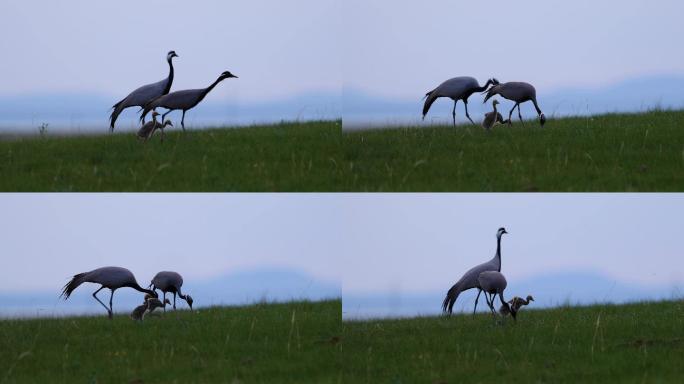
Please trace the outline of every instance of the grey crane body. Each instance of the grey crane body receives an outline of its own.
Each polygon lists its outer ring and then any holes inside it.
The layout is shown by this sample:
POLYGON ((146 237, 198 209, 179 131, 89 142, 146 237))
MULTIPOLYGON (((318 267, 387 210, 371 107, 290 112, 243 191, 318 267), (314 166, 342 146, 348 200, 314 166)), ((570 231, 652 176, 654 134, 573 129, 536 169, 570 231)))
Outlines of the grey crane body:
POLYGON ((132 272, 126 268, 109 266, 96 269, 88 272, 80 273, 74 276, 63 288, 61 296, 66 300, 78 286, 87 282, 99 284, 102 286, 91 295, 107 310, 110 320, 113 315, 113 311, 112 304, 114 291, 120 288, 127 287, 132 288, 138 291, 152 295, 156 297, 157 295, 154 291, 143 288, 138 284, 132 272), (109 307, 102 302, 97 296, 97 292, 107 287, 111 292, 110 296, 109 307))
POLYGON ((518 108, 518 113, 521 123, 524 124, 520 110, 520 104, 531 100, 538 115, 541 126, 545 124, 546 119, 545 116, 539 107, 536 96, 536 89, 531 84, 524 82, 508 82, 495 85, 488 89, 484 102, 485 102, 495 95, 499 95, 504 98, 516 102, 509 113, 508 123, 511 124, 511 120, 512 114, 516 107, 518 108))
POLYGON ((166 300, 166 293, 173 293, 174 300, 173 301, 173 308, 176 309, 176 295, 177 295, 186 301, 192 310, 193 300, 190 295, 182 293, 181 288, 183 284, 183 279, 181 275, 176 272, 170 271, 163 271, 156 274, 152 280, 150 286, 155 292, 158 289, 162 291, 164 300, 166 300))
POLYGON ((142 122, 148 112, 160 107, 168 110, 162 116, 162 122, 167 114, 175 110, 182 110, 182 116, 181 125, 184 131, 184 118, 186 111, 190 110, 200 103, 215 86, 222 81, 229 78, 236 78, 238 77, 225 70, 209 87, 200 89, 193 89, 176 91, 159 97, 151 101, 145 105, 140 118, 142 122))
POLYGON ((513 318, 516 319, 516 312, 511 310, 510 305, 504 300, 503 294, 507 286, 507 282, 505 276, 498 271, 483 271, 478 277, 478 282, 487 299, 487 303, 492 313, 495 314, 494 304, 495 296, 499 296, 502 306, 507 307, 508 312, 510 312, 513 318))
POLYGON ((167 53, 167 61, 169 65, 169 75, 164 79, 155 83, 145 85, 138 88, 133 91, 127 96, 112 107, 113 111, 110 116, 110 130, 114 130, 115 123, 120 113, 127 108, 137 106, 142 108, 151 101, 161 96, 169 93, 174 79, 174 70, 172 62, 173 57, 178 57, 174 50, 167 53))
POLYGON ((478 294, 475 301, 475 305, 473 313, 475 313, 477 307, 477 303, 482 290, 479 283, 478 278, 482 272, 489 271, 501 271, 501 239, 502 235, 508 233, 502 226, 497 232, 497 249, 494 257, 487 262, 476 266, 467 271, 448 291, 442 305, 442 310, 450 314, 452 313, 453 307, 459 295, 464 291, 474 288, 478 288, 478 294))
POLYGON ((455 77, 445 81, 431 91, 426 93, 425 97, 425 101, 422 114, 424 119, 433 103, 440 97, 446 97, 451 98, 454 102, 452 113, 454 127, 456 124, 455 113, 456 105, 459 100, 463 101, 465 108, 466 117, 474 124, 473 120, 470 118, 467 105, 468 99, 473 93, 485 91, 491 85, 500 84, 495 78, 489 79, 484 86, 480 86, 475 78, 466 76, 455 77))

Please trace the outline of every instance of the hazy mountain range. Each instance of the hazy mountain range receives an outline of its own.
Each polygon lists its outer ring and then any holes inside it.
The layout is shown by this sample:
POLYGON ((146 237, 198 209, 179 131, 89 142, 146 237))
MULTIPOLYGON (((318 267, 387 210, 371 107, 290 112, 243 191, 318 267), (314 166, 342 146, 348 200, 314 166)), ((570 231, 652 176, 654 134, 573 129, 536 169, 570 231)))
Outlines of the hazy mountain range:
MULTIPOLYGON (((672 109, 684 108, 684 76, 652 76, 636 78, 599 88, 569 88, 546 92, 538 90, 538 98, 540 106, 547 117, 586 115, 617 112, 640 112, 655 108, 672 109)), ((381 124, 407 124, 420 123, 423 103, 422 96, 431 89, 417 90, 415 100, 395 99, 377 96, 355 89, 347 89, 343 91, 342 99, 345 128, 381 124)), ((451 123, 451 110, 454 103, 449 99, 443 98, 434 103, 425 121, 425 123, 451 123)), ((477 124, 481 121, 483 113, 491 110, 491 104, 482 105, 483 96, 476 94, 470 97, 469 108, 470 115, 477 124)), ((522 107, 523 117, 533 118, 537 115, 530 103, 522 107)), ((514 104, 499 98, 502 103, 499 108, 506 114, 514 104)), ((457 120, 466 122, 462 102, 457 108, 457 120)))
MULTIPOLYGON (((509 299, 516 296, 524 297, 530 293, 535 299, 530 308, 545 308, 563 305, 583 305, 599 303, 620 303, 645 300, 684 299, 684 286, 649 286, 633 284, 616 280, 594 272, 579 271, 577 272, 556 273, 528 278, 520 281, 509 280, 504 298, 509 299)), ((402 292, 393 292, 362 294, 351 294, 343 293, 343 319, 378 317, 399 317, 423 315, 436 315, 441 313, 441 304, 449 287, 451 282, 446 284, 442 291, 420 293, 402 292)), ((454 307, 455 312, 472 312, 477 291, 472 289, 460 295, 454 307)), ((481 296, 477 311, 486 309, 485 301, 481 296)))
MULTIPOLYGON (((119 99, 115 97, 98 94, 54 94, 0 95, 0 127, 5 131, 23 132, 34 131, 43 123, 48 123, 48 130, 59 130, 63 132, 84 131, 105 131, 109 124, 108 120, 112 106, 119 99)), ((330 92, 320 92, 297 95, 286 99, 269 101, 258 103, 246 103, 230 100, 218 100, 209 98, 186 114, 186 126, 246 125, 258 123, 272 123, 281 121, 335 119, 341 118, 341 104, 340 95, 330 92)), ((135 129, 138 125, 136 116, 139 108, 133 107, 124 111, 117 122, 117 129, 128 130, 135 129)), ((168 116, 177 124, 180 124, 181 112, 174 112, 168 116)))
MULTIPOLYGON (((296 299, 317 300, 341 297, 341 285, 337 283, 320 280, 299 271, 287 269, 270 268, 235 272, 211 279, 195 281, 186 278, 183 287, 184 293, 189 293, 193 297, 195 307, 203 307, 215 305, 232 305, 247 304, 262 301, 286 301, 296 299)), ((92 294, 99 286, 95 284, 84 284, 78 288, 66 302, 59 299, 61 285, 50 291, 10 293, 0 291, 0 316, 56 316, 68 314, 105 313, 103 308, 92 298, 92 294)), ((114 298, 114 310, 120 312, 127 312, 142 302, 142 294, 132 289, 125 288, 116 291, 114 298)), ((108 302, 109 290, 105 289, 97 295, 104 302, 108 302)), ((188 308, 183 300, 177 299, 177 306, 188 308)), ((142 286, 147 287, 149 281, 138 281, 142 286)), ((167 296, 172 300, 172 295, 167 296)))

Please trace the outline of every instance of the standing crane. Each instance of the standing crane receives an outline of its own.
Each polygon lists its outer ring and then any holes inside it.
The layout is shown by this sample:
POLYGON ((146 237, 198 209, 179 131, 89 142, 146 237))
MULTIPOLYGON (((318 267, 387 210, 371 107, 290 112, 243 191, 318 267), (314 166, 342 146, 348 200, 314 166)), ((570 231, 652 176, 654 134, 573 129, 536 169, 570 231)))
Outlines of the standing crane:
POLYGON ((514 319, 516 318, 516 311, 512 311, 508 303, 503 299, 503 292, 507 286, 507 282, 504 275, 497 271, 484 271, 478 275, 478 281, 480 288, 484 291, 487 302, 492 314, 496 314, 494 307, 495 296, 498 295, 503 306, 511 314, 514 319))
POLYGON ((540 125, 543 127, 545 123, 546 119, 538 105, 536 97, 536 89, 531 84, 524 82, 506 82, 508 83, 497 84, 491 87, 487 92, 484 102, 485 104, 488 99, 497 94, 504 98, 515 102, 515 104, 509 113, 508 123, 511 124, 511 116, 516 107, 518 108, 519 119, 524 126, 520 110, 520 104, 528 101, 532 101, 539 117, 540 125))
POLYGON ((164 121, 165 116, 169 113, 175 110, 182 110, 182 116, 181 125, 184 132, 184 118, 186 111, 190 110, 200 103, 211 90, 220 82, 229 78, 238 78, 228 71, 224 71, 209 87, 201 89, 180 90, 158 97, 145 105, 140 120, 143 121, 148 112, 159 107, 167 109, 167 112, 164 113, 161 120, 164 121))
POLYGON ((65 300, 69 298, 72 293, 77 287, 86 282, 99 284, 102 286, 91 295, 108 311, 108 316, 111 320, 113 313, 112 304, 114 291, 123 287, 128 287, 147 294, 157 297, 156 292, 141 287, 137 282, 132 272, 126 268, 110 266, 95 269, 91 271, 74 275, 72 279, 64 286, 60 296, 65 300), (97 293, 104 288, 110 289, 111 293, 108 307, 97 297, 97 293))
POLYGON ((486 84, 481 87, 475 78, 467 76, 457 77, 445 81, 433 90, 426 93, 425 97, 425 101, 422 114, 424 119, 434 101, 441 97, 446 97, 451 98, 454 102, 452 113, 454 127, 456 124, 456 105, 459 100, 462 100, 464 104, 466 117, 470 120, 472 124, 475 124, 468 114, 468 99, 473 93, 486 91, 489 86, 499 84, 498 80, 494 78, 487 80, 486 84))
POLYGON ((467 271, 448 291, 442 305, 442 310, 447 313, 451 314, 454 305, 459 295, 464 291, 474 288, 478 288, 478 293, 475 301, 474 314, 476 311, 477 305, 482 289, 478 281, 478 278, 481 273, 487 271, 493 271, 500 272, 501 268, 501 236, 508 233, 504 227, 500 227, 497 232, 497 249, 494 257, 487 262, 476 266, 467 271))
POLYGON ((149 287, 154 291, 158 289, 162 291, 164 300, 166 300, 166 296, 167 292, 173 293, 173 309, 176 310, 176 295, 177 295, 186 301, 192 311, 193 299, 189 294, 184 294, 180 291, 183 284, 183 279, 181 275, 176 272, 168 271, 163 271, 156 274, 152 280, 149 287))
POLYGON ((145 85, 140 87, 133 91, 127 96, 112 107, 113 111, 110 116, 110 131, 114 130, 115 123, 120 113, 127 108, 137 106, 143 108, 146 104, 160 96, 168 94, 172 85, 174 77, 174 70, 172 60, 174 57, 178 57, 174 50, 167 52, 167 61, 169 65, 169 75, 164 79, 155 83, 145 85))

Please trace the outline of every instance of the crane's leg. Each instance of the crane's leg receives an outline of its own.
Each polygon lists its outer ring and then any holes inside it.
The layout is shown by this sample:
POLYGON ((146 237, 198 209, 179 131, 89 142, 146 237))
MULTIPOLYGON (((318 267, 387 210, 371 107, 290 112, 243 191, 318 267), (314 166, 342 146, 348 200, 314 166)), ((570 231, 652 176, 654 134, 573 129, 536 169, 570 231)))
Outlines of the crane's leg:
POLYGON ((522 118, 520 108, 520 104, 518 104, 518 112, 519 118, 524 128, 524 122, 522 118))
POLYGON ((508 307, 510 313, 513 319, 517 321, 516 316, 517 313, 513 311, 509 304, 504 300, 502 292, 500 292, 499 295, 500 300, 503 306, 508 307))
POLYGON ((106 287, 102 286, 91 295, 107 310, 108 314, 108 315, 111 319, 111 314, 110 310, 96 295, 99 291, 105 288, 106 287))
POLYGON ((176 310, 176 292, 173 292, 174 299, 173 300, 173 309, 176 310))
POLYGON ((163 122, 165 119, 166 115, 167 115, 171 112, 173 111, 171 110, 169 110, 163 114, 162 115, 161 121, 163 122))
POLYGON ((511 121, 512 114, 516 107, 516 106, 520 106, 519 105, 517 102, 510 111, 509 114, 508 122, 509 126, 512 125, 512 119, 511 121))
POLYGON ((110 289, 111 291, 110 295, 109 308, 109 318, 111 319, 113 315, 113 309, 112 305, 113 299, 114 289, 110 289))
MULTIPOLYGON (((161 302, 165 303, 166 301, 166 291, 163 291, 163 301, 161 302)), ((165 311, 165 304, 164 306, 164 313, 165 311)))
POLYGON ((466 116, 474 126, 475 124, 469 115, 468 110, 467 104, 468 106, 467 100, 464 100, 465 110, 466 116))
POLYGON ((482 290, 478 288, 478 293, 476 298, 475 303, 473 314, 474 315, 475 315, 478 302, 480 295, 482 292, 482 290))
POLYGON ((181 123, 182 129, 185 133, 184 122, 185 110, 183 110, 182 114, 182 118, 181 123))
POLYGON ((457 100, 455 100, 452 112, 453 124, 455 128, 456 125, 456 108, 457 100))

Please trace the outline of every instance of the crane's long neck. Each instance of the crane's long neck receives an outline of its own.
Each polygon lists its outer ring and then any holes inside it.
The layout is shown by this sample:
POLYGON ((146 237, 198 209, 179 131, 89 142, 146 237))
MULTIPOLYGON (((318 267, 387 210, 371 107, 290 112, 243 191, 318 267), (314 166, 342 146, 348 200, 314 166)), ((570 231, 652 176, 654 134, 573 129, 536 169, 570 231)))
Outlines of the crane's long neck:
POLYGON ((498 270, 500 273, 501 269, 501 235, 497 236, 497 248, 495 256, 495 259, 498 264, 498 270))
POLYGON ((140 286, 139 285, 137 282, 135 282, 127 286, 134 289, 140 292, 147 293, 155 297, 157 297, 157 296, 156 292, 152 291, 153 290, 146 289, 140 286))
POLYGON ((213 90, 216 85, 224 79, 223 77, 220 77, 215 81, 208 87, 204 89, 199 100, 201 101, 207 94, 213 90))
POLYGON ((490 84, 492 84, 491 80, 488 80, 485 84, 484 86, 476 88, 475 91, 476 92, 484 92, 488 88, 490 84))
POLYGON ((168 94, 171 88, 174 77, 174 68, 172 62, 173 57, 172 57, 168 59, 169 69, 169 75, 168 75, 166 87, 164 88, 163 95, 168 94))
POLYGON ((493 103, 493 111, 495 118, 495 122, 496 120, 497 108, 497 104, 493 103))
POLYGON ((531 99, 538 115, 541 115, 542 113, 542 112, 537 103, 536 97, 531 99))

